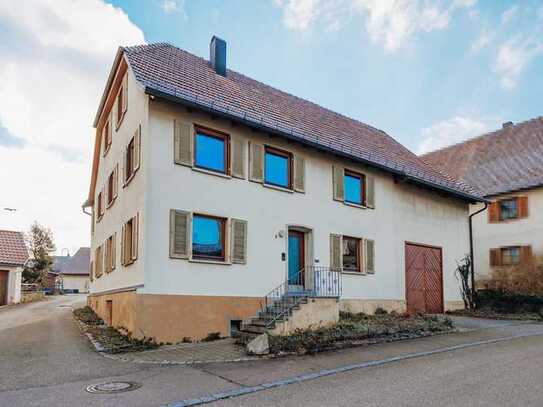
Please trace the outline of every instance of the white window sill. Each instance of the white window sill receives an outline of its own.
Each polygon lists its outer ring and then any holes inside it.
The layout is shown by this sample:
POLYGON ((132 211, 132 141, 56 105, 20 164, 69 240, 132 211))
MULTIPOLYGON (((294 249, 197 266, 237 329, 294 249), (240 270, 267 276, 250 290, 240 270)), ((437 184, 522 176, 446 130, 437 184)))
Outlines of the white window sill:
POLYGON ((230 175, 223 173, 205 169, 198 167, 194 166, 191 168, 195 171, 200 172, 206 174, 217 176, 226 179, 230 179, 232 178, 230 175))
POLYGON ((285 192, 290 193, 294 193, 294 190, 278 186, 270 184, 264 183, 263 182, 263 186, 267 188, 268 188, 285 192))
POLYGON ((363 209, 368 209, 368 207, 365 207, 367 206, 357 204, 344 201, 344 205, 358 208, 363 209))
POLYGON ((194 263, 210 264, 221 265, 225 265, 229 266, 233 264, 231 262, 214 260, 198 259, 189 259, 189 262, 194 263))
POLYGON ((368 274, 363 272, 349 271, 342 271, 342 274, 351 275, 361 276, 365 276, 368 274))

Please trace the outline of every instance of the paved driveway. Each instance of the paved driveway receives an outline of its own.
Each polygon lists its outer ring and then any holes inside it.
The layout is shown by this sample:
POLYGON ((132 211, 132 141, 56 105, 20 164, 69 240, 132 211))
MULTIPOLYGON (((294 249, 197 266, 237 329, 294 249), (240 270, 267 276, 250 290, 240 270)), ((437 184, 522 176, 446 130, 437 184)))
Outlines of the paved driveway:
POLYGON ((543 325, 488 321, 462 321, 462 325, 470 330, 460 334, 453 334, 326 353, 318 355, 236 363, 217 363, 187 366, 169 366, 123 362, 107 358, 95 352, 72 318, 70 306, 84 303, 83 296, 64 296, 37 303, 0 308, 0 407, 37 406, 160 406, 170 403, 181 406, 187 400, 230 392, 238 397, 217 401, 219 405, 343 406, 360 405, 385 406, 510 406, 543 406, 543 364, 543 325), (84 392, 86 385, 114 381, 137 381, 143 386, 136 391, 114 395, 97 395, 84 392))

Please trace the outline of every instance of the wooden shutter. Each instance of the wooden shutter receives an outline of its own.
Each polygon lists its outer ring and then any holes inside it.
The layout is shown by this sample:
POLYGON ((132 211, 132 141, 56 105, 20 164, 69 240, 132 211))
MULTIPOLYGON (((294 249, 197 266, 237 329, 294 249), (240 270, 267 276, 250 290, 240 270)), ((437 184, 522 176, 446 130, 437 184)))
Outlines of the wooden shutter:
POLYGON ((342 235, 330 234, 330 267, 334 269, 339 270, 343 267, 342 260, 342 235))
POLYGON ((92 283, 94 280, 94 261, 92 260, 90 261, 89 272, 89 278, 92 283))
POLYGON ((488 207, 488 222, 491 223, 495 223, 499 222, 500 218, 499 202, 495 200, 495 202, 490 203, 488 207))
POLYGON ((189 166, 193 166, 193 136, 194 132, 192 124, 184 122, 180 120, 174 120, 174 163, 189 166))
POLYGON ((520 252, 521 257, 520 260, 522 264, 529 264, 532 260, 532 248, 529 244, 528 246, 521 246, 521 254, 520 252))
POLYGON ((113 198, 117 198, 118 194, 118 186, 119 166, 120 165, 116 164, 113 175, 113 198))
POLYGON ((132 158, 133 166, 133 172, 137 171, 139 169, 141 160, 141 125, 139 125, 134 135, 134 141, 133 160, 132 158))
POLYGON ((490 249, 489 254, 490 261, 490 265, 491 267, 496 266, 502 266, 501 249, 497 248, 494 249, 490 249))
POLYGON ((243 220, 235 219, 231 219, 231 255, 232 263, 246 264, 247 260, 247 222, 243 220))
POLYGON ((123 189, 126 185, 126 174, 127 154, 127 147, 126 145, 123 149, 122 154, 121 177, 123 189))
POLYGON ((360 269, 359 271, 363 273, 366 273, 365 259, 365 247, 364 240, 360 239, 358 246, 359 264, 360 269))
POLYGON ((121 241, 120 239, 121 244, 120 248, 121 260, 121 265, 124 266, 126 265, 126 257, 125 250, 126 246, 125 242, 126 236, 126 225, 124 224, 122 225, 121 236, 121 241))
POLYGON ((251 181, 263 183, 264 181, 264 146, 255 142, 251 142, 250 145, 249 170, 249 178, 251 181))
POLYGON ((528 216, 528 197, 526 196, 522 196, 517 198, 518 212, 519 218, 527 218, 528 216))
POLYGON ((305 162, 304 158, 298 155, 294 155, 293 161, 294 173, 294 190, 298 192, 305 192, 305 162))
POLYGON ((246 157, 245 147, 246 143, 245 140, 239 137, 233 136, 230 141, 231 147, 231 172, 232 176, 238 178, 245 179, 245 172, 246 162, 245 155, 246 157))
POLYGON ((123 79, 122 92, 123 90, 122 99, 122 110, 123 114, 127 111, 128 97, 128 74, 125 74, 124 78, 123 79))
POLYGON ((345 168, 333 165, 333 200, 344 201, 344 169, 345 168))
POLYGON ((139 214, 136 214, 136 216, 132 218, 132 231, 131 260, 136 260, 138 256, 138 246, 139 224, 139 214))
POLYGON ((365 257, 365 272, 369 274, 374 274, 375 272, 375 254, 374 245, 375 247, 374 241, 369 239, 365 239, 364 241, 365 249, 364 247, 365 257))
POLYGON ((111 256, 111 270, 114 270, 116 267, 116 246, 117 236, 116 232, 115 232, 112 237, 111 256))
POLYGON ((365 178, 366 182, 366 206, 370 208, 375 208, 375 184, 374 177, 370 176, 366 176, 365 178))
POLYGON ((191 213, 186 211, 171 209, 170 212, 170 246, 169 250, 171 258, 180 258, 184 259, 189 258, 191 247, 190 241, 191 239, 190 231, 191 213))

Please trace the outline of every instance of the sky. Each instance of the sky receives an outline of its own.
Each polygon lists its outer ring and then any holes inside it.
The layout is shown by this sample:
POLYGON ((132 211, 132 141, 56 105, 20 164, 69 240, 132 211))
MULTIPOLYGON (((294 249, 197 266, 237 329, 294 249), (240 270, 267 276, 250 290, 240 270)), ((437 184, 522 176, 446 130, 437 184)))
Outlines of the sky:
POLYGON ((165 41, 207 59, 212 34, 228 41, 228 67, 260 81, 309 100, 383 130, 417 154, 427 152, 500 128, 505 121, 519 122, 542 115, 541 98, 543 91, 543 1, 465 0, 216 0, 0 0, 0 203, 0 229, 27 231, 34 220, 52 229, 59 253, 64 248, 71 252, 90 243, 90 219, 80 208, 88 193, 94 135, 92 122, 118 46, 165 41))

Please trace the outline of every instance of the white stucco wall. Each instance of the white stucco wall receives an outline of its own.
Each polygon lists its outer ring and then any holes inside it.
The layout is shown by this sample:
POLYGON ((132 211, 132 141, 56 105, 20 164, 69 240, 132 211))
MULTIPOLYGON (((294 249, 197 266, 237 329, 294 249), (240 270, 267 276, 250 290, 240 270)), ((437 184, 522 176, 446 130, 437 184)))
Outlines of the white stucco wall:
POLYGON ((22 267, 17 267, 0 265, 0 271, 8 271, 8 281, 7 288, 8 286, 7 295, 7 304, 15 304, 21 302, 21 293, 22 271, 22 267))
POLYGON ((281 260, 281 253, 286 252, 286 238, 276 237, 279 231, 285 231, 288 225, 304 226, 313 230, 313 257, 323 266, 328 266, 330 253, 329 240, 330 233, 375 239, 376 271, 375 275, 345 275, 343 282, 344 298, 405 300, 405 283, 404 246, 406 241, 443 247, 444 277, 444 301, 455 301, 460 299, 457 280, 454 275, 455 262, 468 253, 468 205, 452 198, 446 198, 411 185, 395 183, 391 175, 350 163, 344 165, 375 176, 376 206, 374 210, 351 207, 332 200, 332 164, 341 162, 334 157, 293 144, 279 138, 252 132, 242 126, 232 127, 228 121, 211 120, 210 116, 202 113, 189 113, 183 108, 159 102, 151 102, 149 113, 149 139, 153 141, 143 146, 143 165, 146 177, 145 236, 145 270, 143 293, 236 296, 262 296, 283 281, 287 272, 287 262, 281 260), (247 180, 229 179, 203 173, 173 163, 173 118, 180 118, 219 130, 263 142, 303 155, 306 161, 306 190, 304 194, 279 191, 247 180), (169 258, 169 209, 196 211, 231 218, 248 220, 248 260, 246 265, 220 265, 204 264, 169 258))
MULTIPOLYGON (((524 246, 531 245, 533 253, 537 255, 543 255, 543 187, 531 190, 508 194, 504 194, 497 197, 493 197, 492 200, 500 200, 510 197, 523 196, 527 196, 528 200, 528 217, 523 219, 511 220, 505 222, 491 223, 488 222, 488 213, 485 211, 473 217, 474 253, 474 264, 477 278, 483 278, 488 277, 490 273, 490 249, 508 246, 524 246)), ((470 206, 470 213, 473 213, 485 206, 482 204, 470 206)))
POLYGON ((68 275, 62 275, 63 289, 73 290, 75 289, 79 290, 79 293, 86 293, 89 291, 90 283, 88 276, 68 275))
POLYGON ((143 242, 145 231, 144 225, 145 219, 144 211, 146 194, 145 189, 146 172, 148 167, 146 153, 148 140, 146 136, 148 124, 147 116, 148 98, 136 81, 129 69, 128 82, 128 105, 126 113, 119 129, 115 130, 117 102, 112 108, 112 144, 106 156, 103 156, 103 142, 101 146, 100 158, 95 195, 95 203, 102 187, 107 184, 107 179, 116 164, 119 164, 118 196, 112 206, 106 209, 101 221, 95 224, 94 231, 91 241, 91 259, 94 263, 96 247, 104 243, 107 238, 116 232, 116 269, 110 273, 105 273, 99 278, 94 280, 90 286, 90 292, 98 292, 140 285, 143 281, 143 267, 145 252, 145 246, 143 242), (139 212, 139 233, 138 258, 133 264, 126 266, 121 266, 121 234, 122 224, 135 215, 139 212), (124 150, 137 129, 141 124, 141 160, 140 167, 132 180, 127 186, 123 188, 122 175, 124 150))

